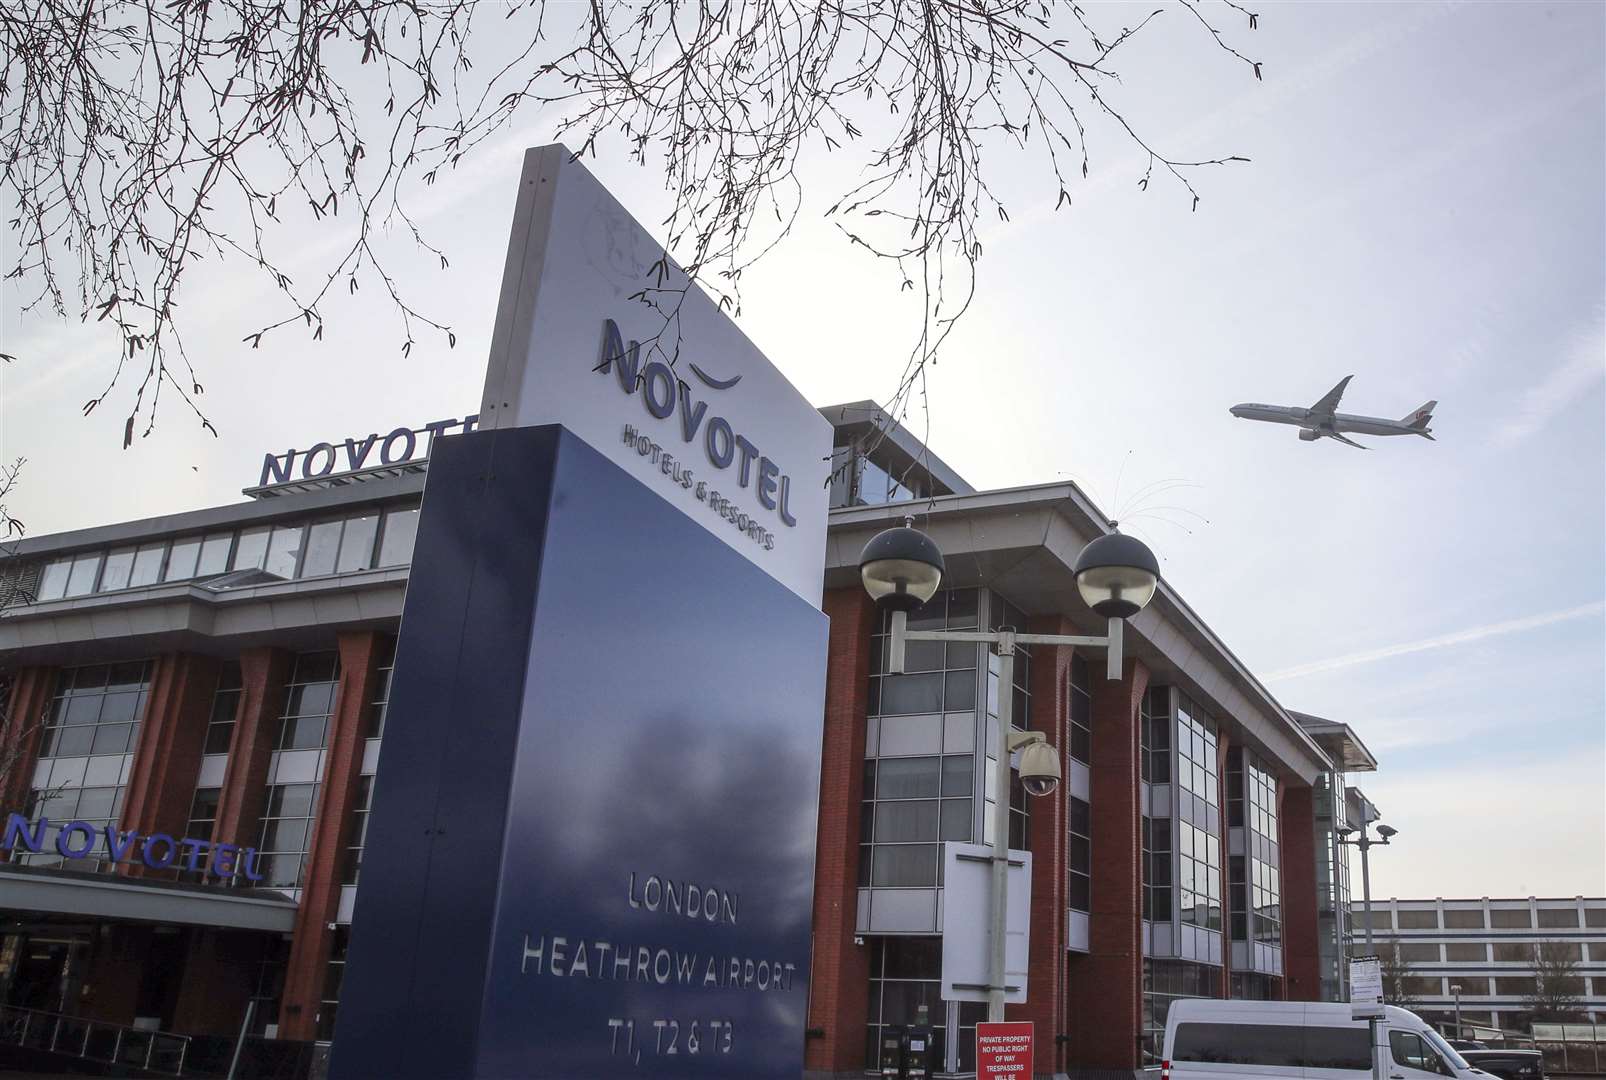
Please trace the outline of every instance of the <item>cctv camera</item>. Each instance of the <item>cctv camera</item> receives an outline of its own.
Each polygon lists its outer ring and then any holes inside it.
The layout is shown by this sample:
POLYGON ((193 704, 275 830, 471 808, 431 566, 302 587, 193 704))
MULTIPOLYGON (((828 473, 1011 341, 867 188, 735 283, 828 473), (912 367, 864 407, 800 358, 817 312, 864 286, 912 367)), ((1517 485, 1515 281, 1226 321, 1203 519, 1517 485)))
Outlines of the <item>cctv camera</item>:
POLYGON ((1347 837, 1353 834, 1356 830, 1351 826, 1345 825, 1340 827, 1336 830, 1339 837, 1347 837))
POLYGON ((1380 824, 1378 827, 1378 833, 1386 841, 1394 836, 1398 834, 1398 830, 1386 824, 1380 824))
POLYGON ((1062 775, 1057 752, 1045 742, 1039 741, 1028 744, 1021 750, 1018 770, 1022 785, 1027 794, 1034 796, 1048 795, 1056 789, 1062 775))

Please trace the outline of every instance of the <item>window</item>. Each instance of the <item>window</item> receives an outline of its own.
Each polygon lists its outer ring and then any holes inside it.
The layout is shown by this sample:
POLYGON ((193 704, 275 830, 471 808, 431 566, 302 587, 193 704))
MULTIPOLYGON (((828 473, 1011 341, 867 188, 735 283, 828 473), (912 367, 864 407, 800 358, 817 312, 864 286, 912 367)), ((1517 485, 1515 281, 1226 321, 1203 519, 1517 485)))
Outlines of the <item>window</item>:
POLYGON ((1171 702, 1169 688, 1157 687, 1146 694, 1140 705, 1140 738, 1144 741, 1141 765, 1143 779, 1155 784, 1170 783, 1172 774, 1170 758, 1171 736, 1171 702))
POLYGON ((1524 908, 1520 909, 1494 909, 1490 910, 1491 927, 1496 928, 1517 928, 1528 929, 1532 928, 1532 915, 1530 910, 1524 908))
POLYGON ((1231 880, 1231 932, 1234 940, 1247 941, 1251 936, 1249 915, 1253 916, 1252 939, 1274 946, 1280 946, 1280 877, 1276 804, 1276 781, 1260 759, 1238 746, 1228 750, 1228 792, 1229 822, 1247 830, 1244 842, 1247 855, 1231 857, 1229 869, 1231 880))
POLYGON ((1429 962, 1436 963, 1440 961, 1439 945, 1433 944, 1410 943, 1403 943, 1397 946, 1397 951, 1400 959, 1409 962, 1429 962))
POLYGON ((322 749, 326 744, 328 721, 334 707, 339 675, 338 654, 334 652, 303 653, 296 657, 290 680, 286 688, 285 705, 275 750, 322 749))
POLYGON ((1214 930, 1222 930, 1222 859, 1219 826, 1217 764, 1217 740, 1215 723, 1203 715, 1188 698, 1178 695, 1175 728, 1177 743, 1177 785, 1175 835, 1178 853, 1178 911, 1182 922, 1214 930))
POLYGON ((195 793, 184 837, 199 839, 207 839, 211 837, 217 817, 221 788, 199 788, 195 793))
MULTIPOLYGON (((50 867, 63 865, 67 862, 55 851, 56 840, 62 826, 79 820, 98 830, 119 823, 124 790, 122 786, 70 787, 52 789, 47 798, 46 791, 36 789, 31 792, 25 814, 29 819, 48 818, 52 824, 44 832, 40 853, 12 853, 18 864, 50 867)), ((71 860, 71 867, 76 870, 92 870, 105 865, 97 857, 71 860)), ((97 844, 89 850, 97 854, 104 851, 103 845, 97 844)))
MULTIPOLYGON (((890 618, 883 613, 877 635, 872 640, 872 652, 869 712, 874 715, 891 715, 948 711, 974 713, 977 701, 977 666, 981 647, 974 644, 931 642, 908 642, 906 648, 905 675, 885 674, 890 618)), ((910 629, 975 629, 977 625, 977 589, 962 589, 939 592, 927 603, 909 614, 910 629)))
POLYGON ((346 573, 374 568, 375 564, 375 545, 378 529, 379 518, 377 514, 349 518, 345 521, 335 568, 336 573, 346 573))
POLYGON ((1091 683, 1088 660, 1078 653, 1073 655, 1070 664, 1070 757, 1087 764, 1091 763, 1091 714, 1092 710, 1091 683))
POLYGON ((101 575, 99 591, 110 591, 128 588, 136 550, 130 547, 109 552, 106 556, 101 575))
POLYGON ((349 946, 349 925, 342 924, 335 927, 332 935, 330 957, 327 967, 323 992, 317 1017, 317 1031, 316 1038, 320 1041, 330 1041, 333 1037, 347 954, 349 946))
POLYGON ((255 884, 265 888, 295 888, 300 886, 305 858, 310 842, 310 830, 316 806, 319 785, 312 783, 270 786, 267 793, 267 806, 263 817, 261 839, 258 846, 263 880, 255 884))
POLYGON ((267 553, 269 530, 266 526, 242 530, 235 545, 229 569, 233 571, 262 568, 267 553))
MULTIPOLYGON (((941 938, 885 937, 871 940, 866 1063, 876 1062, 883 1030, 886 1026, 924 1024, 933 1028, 932 1062, 944 1062, 947 1010, 940 996, 941 962, 941 938)), ((962 1029, 960 1039, 961 1055, 966 1041, 962 1029)), ((968 1023, 973 1027, 976 1017, 973 1009, 968 1023)), ((980 1008, 980 1017, 985 1018, 985 1005, 980 1008)), ((973 1030, 970 1037, 972 1056, 974 1039, 973 1030)), ((961 1006, 962 1025, 965 1009, 961 1006)))
POLYGON ((201 548, 201 539, 197 537, 189 537, 174 541, 168 555, 167 565, 162 578, 167 582, 187 580, 196 576, 196 568, 201 548))
POLYGON ((1495 942, 1492 946, 1494 962, 1517 962, 1524 963, 1531 962, 1534 957, 1534 948, 1532 944, 1516 942, 1495 942))
POLYGON ((1411 996, 1428 997, 1434 997, 1441 996, 1444 992, 1441 978, 1436 977, 1408 976, 1401 976, 1398 980, 1399 989, 1404 993, 1411 996))
POLYGON ((1482 963, 1488 960, 1487 946, 1483 943, 1450 942, 1444 946, 1446 960, 1450 962, 1473 962, 1482 963))
POLYGON ((234 537, 231 532, 208 534, 202 539, 195 573, 199 576, 209 576, 223 573, 228 569, 229 557, 233 547, 234 537))
POLYGON ((1536 981, 1534 977, 1514 976, 1507 977, 1497 977, 1492 980, 1494 985, 1494 995, 1499 996, 1512 996, 1525 997, 1534 995, 1536 991, 1536 981))
POLYGON ((282 578, 291 579, 296 577, 301 553, 304 545, 306 530, 303 525, 275 525, 270 535, 264 569, 266 573, 282 578))
POLYGON ((1398 924, 1400 929, 1438 929, 1438 914, 1436 910, 1416 910, 1407 909, 1398 911, 1398 924))
POLYGON ((353 801, 351 835, 341 879, 343 885, 358 885, 361 857, 365 845, 372 795, 373 775, 364 775, 359 778, 353 801))
POLYGON ((1184 1023, 1178 1025, 1173 1050, 1175 1060, 1208 1063, 1242 1064, 1278 1068, 1332 1068, 1358 1070, 1370 1070, 1368 1034, 1366 1028, 1312 1027, 1280 1025, 1184 1023))
POLYGON ((343 526, 342 520, 315 522, 307 531, 304 555, 298 577, 327 576, 335 571, 343 526))
POLYGON ((143 661, 110 665, 97 665, 63 670, 58 677, 56 692, 46 716, 40 757, 61 757, 127 753, 136 745, 139 723, 149 690, 150 664, 143 661))
POLYGON ((866 886, 887 887, 933 887, 940 884, 940 840, 968 841, 972 835, 973 755, 869 759, 865 760, 864 800, 862 804, 859 884, 866 886))
POLYGON ((242 694, 241 670, 238 662, 230 661, 222 665, 217 689, 214 696, 203 752, 207 754, 228 754, 242 694))
POLYGON ((1443 913, 1444 925, 1446 929, 1481 929, 1485 927, 1483 912, 1481 909, 1445 909, 1443 913))
POLYGON ((140 587, 156 583, 160 579, 166 548, 165 540, 142 545, 136 550, 129 580, 129 587, 140 587))
POLYGON ((1170 1003, 1181 998, 1219 998, 1220 968, 1178 960, 1143 958, 1142 1052, 1144 1065, 1159 1064, 1170 1003))
POLYGON ((1400 1065, 1420 1070, 1451 1075, 1450 1071, 1440 1060, 1437 1054, 1428 1046, 1417 1033, 1395 1029, 1389 1032, 1391 1055, 1394 1062, 1400 1065))
POLYGON ((65 595, 71 567, 71 559, 52 561, 45 566, 42 572, 37 593, 37 602, 45 602, 62 599, 65 595))
POLYGON ((384 516, 378 563, 380 567, 407 565, 411 560, 416 536, 419 510, 411 509, 387 511, 384 516))
POLYGON ((1090 808, 1088 803, 1073 796, 1068 796, 1068 841, 1067 902, 1071 909, 1086 912, 1090 911, 1091 865, 1090 844, 1090 808))
POLYGON ((65 588, 65 597, 72 598, 87 595, 92 592, 97 581, 103 558, 99 552, 81 554, 74 558, 69 568, 65 588))
POLYGON ((387 637, 381 645, 376 665, 374 698, 369 702, 365 738, 372 739, 382 737, 388 710, 388 704, 395 660, 396 639, 387 637))
POLYGON ((1142 817, 1143 868, 1145 889, 1143 913, 1145 919, 1162 922, 1170 921, 1173 913, 1172 897, 1171 850, 1172 823, 1170 819, 1142 817))
POLYGON ((1538 926, 1542 928, 1577 928, 1579 924, 1578 914, 1577 910, 1572 908, 1562 909, 1552 909, 1542 908, 1537 911, 1538 921, 1538 926))
POLYGON ((1586 926, 1593 928, 1606 928, 1606 908, 1586 908, 1584 913, 1586 926))

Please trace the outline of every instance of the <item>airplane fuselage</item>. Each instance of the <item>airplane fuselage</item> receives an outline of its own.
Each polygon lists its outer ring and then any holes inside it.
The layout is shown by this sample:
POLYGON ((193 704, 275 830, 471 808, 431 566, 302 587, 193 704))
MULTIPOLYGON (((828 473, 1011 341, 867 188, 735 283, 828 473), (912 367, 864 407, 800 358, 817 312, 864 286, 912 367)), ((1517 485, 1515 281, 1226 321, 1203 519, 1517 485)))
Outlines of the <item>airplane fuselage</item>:
POLYGON ((1232 406, 1230 413, 1240 418, 1305 427, 1325 432, 1355 433, 1379 436, 1406 435, 1421 435, 1423 431, 1404 422, 1384 418, 1338 413, 1333 413, 1330 419, 1307 408, 1250 403, 1232 406))

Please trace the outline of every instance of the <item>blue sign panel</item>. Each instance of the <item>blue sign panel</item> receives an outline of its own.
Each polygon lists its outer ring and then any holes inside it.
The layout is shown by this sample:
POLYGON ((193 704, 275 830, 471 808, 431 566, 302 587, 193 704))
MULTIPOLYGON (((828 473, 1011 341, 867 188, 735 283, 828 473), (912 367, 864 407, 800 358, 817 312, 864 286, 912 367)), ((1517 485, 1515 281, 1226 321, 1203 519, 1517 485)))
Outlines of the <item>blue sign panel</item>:
POLYGON ((613 1077, 797 1077, 803 1056, 827 620, 816 608, 567 431, 549 426, 485 431, 444 440, 434 452, 410 580, 332 1058, 332 1080, 589 1080, 613 1077))

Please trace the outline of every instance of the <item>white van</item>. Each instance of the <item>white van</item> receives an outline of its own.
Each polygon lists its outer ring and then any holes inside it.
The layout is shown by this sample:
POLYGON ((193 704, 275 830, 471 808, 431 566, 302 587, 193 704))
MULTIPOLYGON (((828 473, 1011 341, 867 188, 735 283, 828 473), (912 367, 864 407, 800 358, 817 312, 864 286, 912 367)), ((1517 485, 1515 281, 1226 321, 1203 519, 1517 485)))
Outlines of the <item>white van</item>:
MULTIPOLYGON (((1352 1020, 1349 1003, 1181 999, 1172 1002, 1167 1017, 1162 1071, 1164 1080, 1247 1080, 1251 1078, 1299 1076, 1316 1080, 1372 1080, 1371 1044, 1366 1020, 1352 1020)), ((1385 1080, 1495 1080, 1467 1063, 1437 1032, 1410 1011, 1391 1006, 1386 1008, 1387 1046, 1385 1080)))

